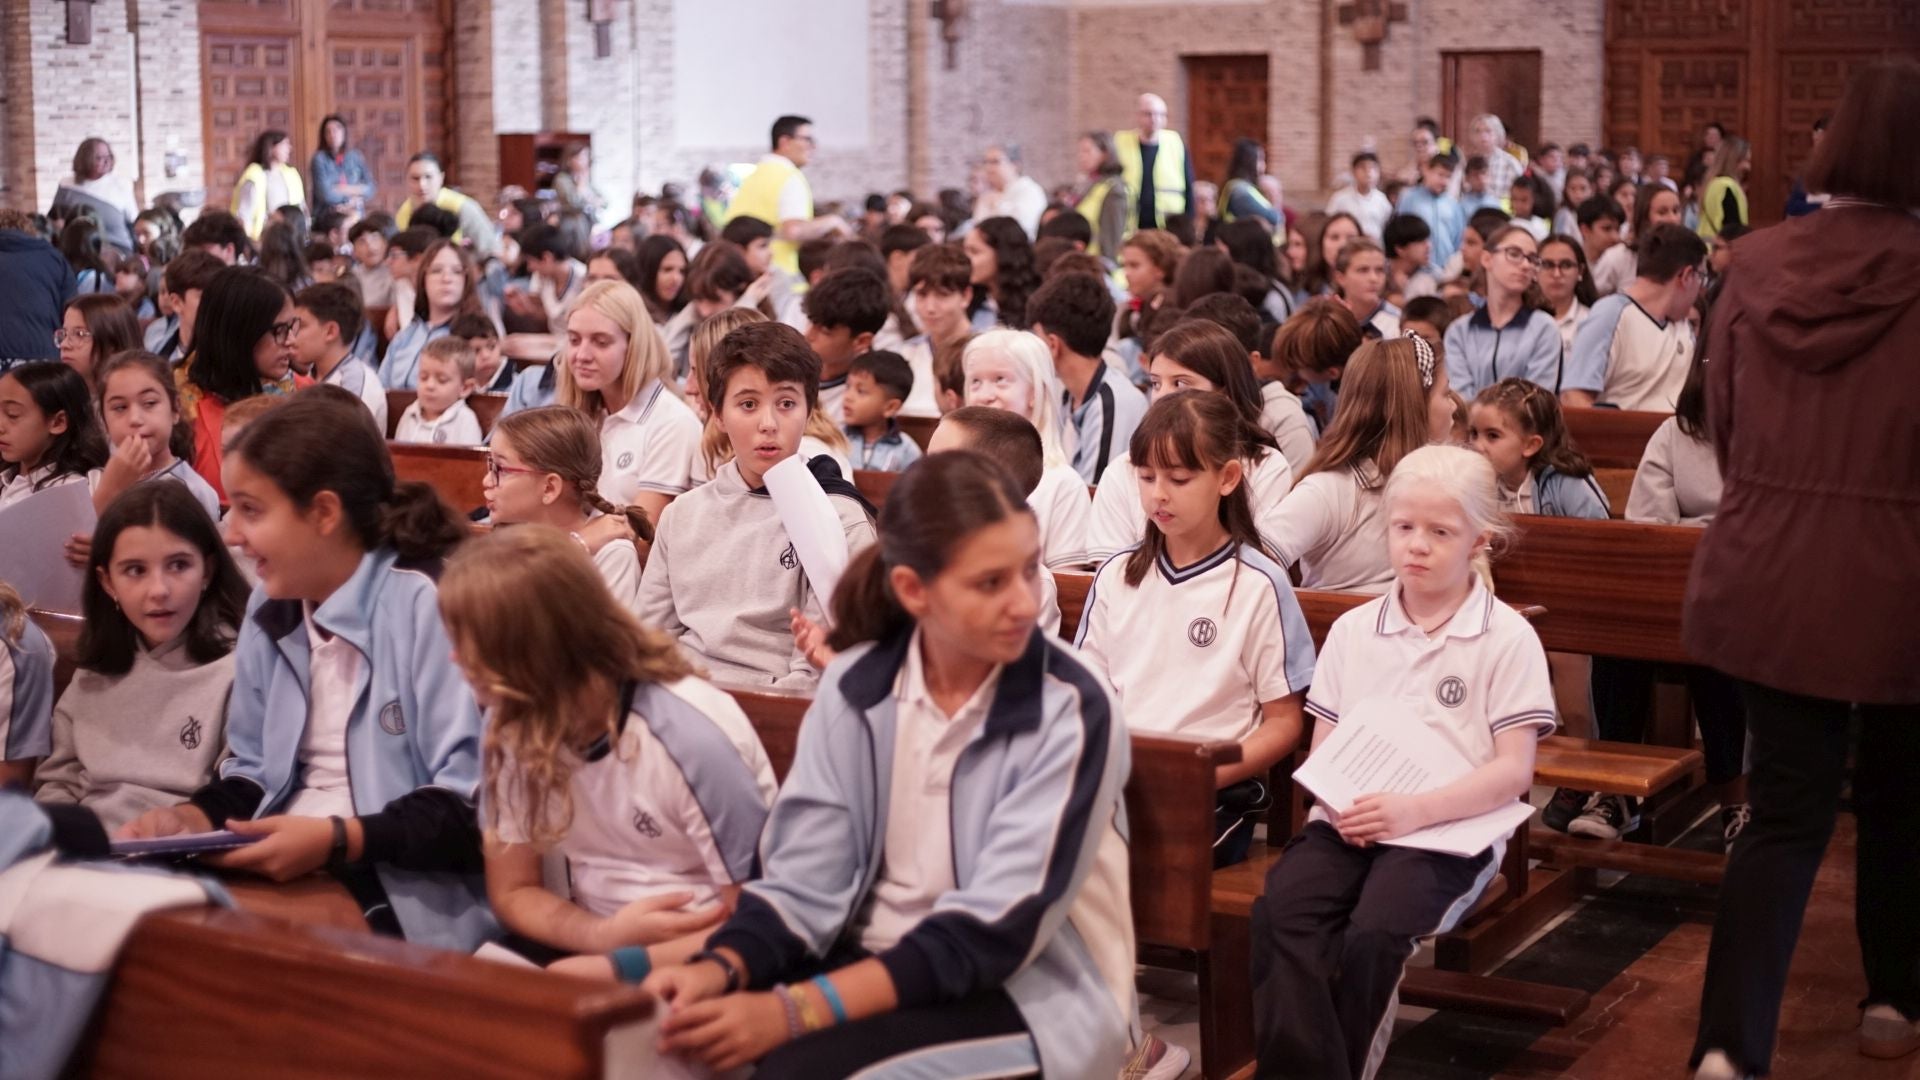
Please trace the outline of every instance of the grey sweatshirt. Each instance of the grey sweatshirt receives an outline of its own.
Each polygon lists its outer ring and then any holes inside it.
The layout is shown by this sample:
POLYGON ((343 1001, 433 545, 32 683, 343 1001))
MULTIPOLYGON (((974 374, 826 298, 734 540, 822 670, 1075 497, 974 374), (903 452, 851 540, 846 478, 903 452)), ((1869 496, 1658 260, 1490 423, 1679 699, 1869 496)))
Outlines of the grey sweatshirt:
POLYGON ((1677 418, 1669 417, 1650 438, 1632 484, 1625 512, 1626 520, 1676 525, 1705 526, 1713 519, 1722 495, 1722 481, 1712 441, 1689 437, 1679 429, 1677 418))
MULTIPOLYGON (((713 480, 676 498, 662 513, 640 583, 638 614, 643 623, 673 636, 693 662, 705 668, 715 682, 806 689, 816 684, 819 674, 796 648, 790 629, 789 609, 797 609, 823 623, 823 602, 810 587, 770 495, 748 489, 734 461, 719 467, 713 480)), ((850 555, 875 542, 876 532, 863 507, 850 498, 828 495, 842 523, 850 555)))
POLYGON ((119 677, 79 669, 56 705, 53 719, 53 750, 36 771, 36 801, 79 805, 93 809, 109 832, 152 808, 177 804, 209 780, 224 749, 225 717, 235 664, 233 653, 207 664, 193 664, 180 638, 154 653, 139 647, 130 671, 119 677))

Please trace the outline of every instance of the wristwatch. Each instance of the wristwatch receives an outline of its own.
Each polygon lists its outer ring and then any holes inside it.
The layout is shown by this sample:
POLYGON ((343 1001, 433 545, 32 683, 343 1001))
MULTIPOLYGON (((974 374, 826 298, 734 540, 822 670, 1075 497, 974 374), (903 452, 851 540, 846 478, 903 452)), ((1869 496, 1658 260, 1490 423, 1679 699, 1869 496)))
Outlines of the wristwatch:
POLYGON ((325 868, 330 873, 337 875, 343 874, 349 870, 348 851, 348 835, 344 820, 338 816, 330 816, 329 821, 332 828, 332 841, 325 868))

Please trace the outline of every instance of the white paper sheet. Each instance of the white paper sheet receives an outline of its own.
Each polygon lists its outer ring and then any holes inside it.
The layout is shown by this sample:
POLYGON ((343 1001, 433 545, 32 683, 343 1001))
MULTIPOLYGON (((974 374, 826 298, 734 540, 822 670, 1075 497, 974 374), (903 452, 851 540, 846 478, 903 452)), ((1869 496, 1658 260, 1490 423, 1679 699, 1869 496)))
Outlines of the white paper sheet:
POLYGON ((74 533, 91 535, 97 520, 88 483, 71 482, 40 491, 0 512, 0 580, 12 584, 30 606, 63 613, 80 613, 84 569, 71 566, 65 559, 65 544, 74 533))
POLYGON ((823 609, 830 609, 834 589, 850 558, 844 530, 839 517, 819 482, 808 470, 804 459, 796 453, 775 465, 764 474, 763 482, 774 504, 803 569, 823 609))
MULTIPOLYGON (((1399 716, 1391 699, 1366 700, 1346 714, 1323 743, 1294 774, 1294 778, 1336 813, 1346 813, 1360 796, 1377 793, 1414 794, 1446 786, 1473 771, 1474 764, 1420 720, 1399 716)), ((1472 857, 1503 840, 1530 818, 1534 808, 1518 800, 1481 814, 1430 826, 1383 843, 1472 857)))

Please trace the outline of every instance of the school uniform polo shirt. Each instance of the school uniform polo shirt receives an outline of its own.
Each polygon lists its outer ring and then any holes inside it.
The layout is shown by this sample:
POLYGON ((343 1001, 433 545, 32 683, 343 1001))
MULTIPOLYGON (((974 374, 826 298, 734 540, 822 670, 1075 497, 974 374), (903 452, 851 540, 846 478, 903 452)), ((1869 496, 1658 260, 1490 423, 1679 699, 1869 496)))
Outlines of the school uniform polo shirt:
POLYGON ((478 418, 464 400, 456 402, 438 417, 430 421, 424 417, 421 403, 416 399, 402 414, 395 429, 394 442, 457 446, 478 446, 484 441, 478 418))
POLYGON ((951 829, 951 781, 961 753, 986 722, 1003 667, 997 666, 956 713, 949 717, 934 700, 926 684, 920 631, 915 630, 895 685, 896 722, 882 861, 877 879, 856 921, 861 947, 876 954, 891 948, 933 911, 937 899, 956 888, 951 829))
POLYGON ((354 645, 341 636, 327 634, 313 622, 313 605, 308 603, 303 618, 310 649, 307 717, 297 752, 298 786, 282 813, 307 817, 354 816, 346 749, 347 728, 356 704, 359 676, 367 660, 354 645))
POLYGON ((1382 593, 1392 581, 1383 513, 1381 483, 1374 481, 1371 466, 1365 466, 1365 472, 1354 468, 1316 472, 1298 482, 1263 526, 1283 564, 1299 563, 1302 588, 1382 593))
MULTIPOLYGON (((1137 475, 1128 455, 1121 455, 1106 471, 1096 489, 1087 535, 1088 552, 1096 562, 1104 561, 1142 541, 1147 527, 1147 516, 1141 499, 1137 475)), ((1268 536, 1268 516, 1276 510, 1293 485, 1293 470, 1284 455, 1265 450, 1247 471, 1247 484, 1255 519, 1264 536, 1268 536)))
POLYGON ((901 431, 897 423, 889 420, 888 429, 880 438, 868 442, 860 430, 850 428, 845 432, 849 445, 848 458, 854 468, 863 471, 901 472, 923 455, 919 445, 901 431))
MULTIPOLYGON (((770 762, 748 718, 731 696, 704 680, 691 676, 649 688, 645 699, 637 699, 621 718, 617 737, 602 736, 575 765, 568 785, 574 810, 570 826, 555 848, 565 858, 574 902, 595 916, 608 917, 632 901, 682 890, 693 894, 689 909, 711 904, 724 888, 747 880, 760 830, 777 788, 770 762)), ((511 843, 529 843, 514 792, 516 774, 510 770, 500 786, 500 813, 491 826, 500 840, 511 843)))
MULTIPOLYGON (((1384 701, 1407 723, 1423 723, 1477 766, 1494 760, 1494 737, 1508 730, 1531 729, 1538 738, 1551 734, 1556 725, 1555 703, 1544 651, 1527 619, 1496 599, 1475 574, 1470 593, 1452 619, 1429 635, 1407 616, 1397 584, 1384 595, 1343 615, 1330 629, 1311 679, 1304 709, 1322 724, 1334 725, 1363 702, 1384 701)), ((1315 808, 1312 820, 1329 820, 1324 808, 1315 808)))
POLYGON ((603 498, 616 505, 630 505, 639 492, 646 491, 678 496, 690 487, 689 465, 700 443, 701 425, 691 408, 657 379, 646 383, 622 410, 607 415, 600 423, 603 463, 598 489, 603 498))
POLYGON ((913 385, 898 415, 910 417, 938 418, 941 414, 938 405, 938 385, 933 366, 933 347, 929 335, 920 334, 904 342, 897 351, 908 363, 913 379, 913 385))
POLYGON ((1317 431, 1308 417, 1302 400, 1277 379, 1263 384, 1261 388, 1262 399, 1261 426, 1275 438, 1290 467, 1296 474, 1303 470, 1316 448, 1317 431))
POLYGON ((1528 470, 1517 489, 1509 490, 1504 483, 1497 484, 1501 512, 1511 515, 1517 514, 1530 515, 1536 513, 1536 486, 1533 473, 1528 470))
POLYGON ((86 478, 84 473, 65 474, 56 479, 48 480, 53 474, 55 466, 49 463, 31 472, 21 472, 17 468, 0 483, 0 509, 4 509, 37 494, 36 487, 40 490, 46 490, 66 484, 80 481, 86 478))
MULTIPOLYGON (((139 483, 168 480, 184 485, 215 523, 221 520, 219 497, 205 479, 198 474, 186 460, 176 458, 172 464, 149 472, 140 478, 139 483)), ((87 478, 90 492, 96 492, 105 468, 96 468, 88 471, 87 478)))
POLYGON ((1572 349, 1562 379, 1562 388, 1594 392, 1597 404, 1629 410, 1672 412, 1686 379, 1694 346, 1694 335, 1687 320, 1660 321, 1623 291, 1599 300, 1574 336, 1572 349))
POLYGON ((1074 406, 1070 390, 1062 394, 1062 408, 1079 436, 1070 462, 1087 485, 1097 484, 1108 464, 1126 452, 1132 437, 1148 408, 1147 397, 1111 367, 1103 362, 1088 386, 1087 394, 1078 407, 1074 406))
POLYGON ((369 365, 359 358, 350 354, 344 358, 321 380, 324 384, 342 387, 357 396, 372 414, 379 429, 384 433, 387 429, 388 411, 386 388, 369 365))
POLYGON ((817 407, 837 422, 844 416, 843 406, 847 384, 848 373, 844 373, 838 377, 830 380, 822 378, 818 390, 817 407))
POLYGON ((1096 574, 1075 643, 1092 667, 1109 679, 1131 730, 1239 742, 1261 723, 1262 703, 1281 699, 1306 688, 1313 674, 1314 652, 1310 634, 1284 567, 1254 548, 1230 542, 1192 565, 1177 568, 1163 550, 1137 586, 1126 583, 1126 568, 1134 553, 1131 549, 1107 560, 1096 574))
POLYGON ((1047 466, 1038 487, 1029 495, 1029 502, 1035 513, 1041 534, 1043 563, 1050 569, 1078 568, 1088 562, 1087 539, 1092 502, 1085 483, 1069 464, 1047 466))

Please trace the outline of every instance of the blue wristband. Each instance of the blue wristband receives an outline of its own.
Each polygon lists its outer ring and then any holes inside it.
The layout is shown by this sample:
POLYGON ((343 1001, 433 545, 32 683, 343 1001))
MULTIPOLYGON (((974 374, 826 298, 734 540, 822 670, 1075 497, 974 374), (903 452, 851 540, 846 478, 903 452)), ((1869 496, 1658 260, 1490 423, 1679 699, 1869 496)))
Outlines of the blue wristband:
POLYGON ((841 998, 837 990, 825 975, 818 975, 811 980, 812 984, 818 988, 829 1006, 835 1023, 842 1024, 847 1023, 847 1014, 841 998))
POLYGON ((613 950, 609 955, 618 980, 624 983, 640 983, 651 973, 652 965, 648 950, 642 946, 628 946, 613 950))

